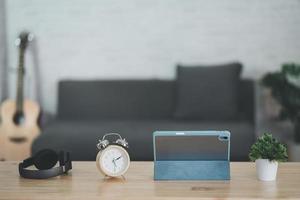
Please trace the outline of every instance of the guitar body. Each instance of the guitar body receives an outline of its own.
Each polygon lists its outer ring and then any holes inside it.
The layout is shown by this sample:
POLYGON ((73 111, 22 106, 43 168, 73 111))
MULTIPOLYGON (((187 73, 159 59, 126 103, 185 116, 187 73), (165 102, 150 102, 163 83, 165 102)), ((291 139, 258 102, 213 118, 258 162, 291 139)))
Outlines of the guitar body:
POLYGON ((20 124, 15 124, 14 119, 15 113, 17 112, 16 101, 12 100, 5 100, 0 108, 1 114, 2 123, 0 127, 0 155, 2 159, 7 160, 23 160, 31 155, 31 147, 32 143, 36 137, 40 134, 40 130, 37 123, 40 112, 40 108, 38 104, 33 101, 27 100, 23 100, 23 115, 24 121, 20 124))

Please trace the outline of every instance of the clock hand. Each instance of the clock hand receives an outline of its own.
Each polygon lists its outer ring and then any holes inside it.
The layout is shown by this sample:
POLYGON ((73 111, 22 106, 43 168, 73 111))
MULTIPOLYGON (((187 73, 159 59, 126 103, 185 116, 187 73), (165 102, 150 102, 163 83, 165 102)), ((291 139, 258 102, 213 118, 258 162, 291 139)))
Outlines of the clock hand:
POLYGON ((114 165, 115 166, 116 166, 115 159, 112 160, 112 161, 114 165))
POLYGON ((117 166, 115 162, 115 159, 112 160, 112 161, 114 165, 114 171, 115 173, 116 169, 117 166))
POLYGON ((120 159, 121 158, 123 157, 121 156, 117 157, 119 158, 113 159, 116 161, 120 159))

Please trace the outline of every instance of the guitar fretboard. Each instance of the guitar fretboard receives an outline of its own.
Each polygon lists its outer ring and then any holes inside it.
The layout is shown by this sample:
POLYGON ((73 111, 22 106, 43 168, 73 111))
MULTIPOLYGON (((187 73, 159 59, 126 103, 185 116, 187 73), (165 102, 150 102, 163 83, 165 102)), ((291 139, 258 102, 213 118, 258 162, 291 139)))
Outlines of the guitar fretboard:
POLYGON ((18 68, 17 85, 16 103, 16 108, 17 112, 22 113, 23 111, 23 91, 24 73, 24 56, 25 50, 24 48, 20 48, 19 51, 19 64, 18 68))

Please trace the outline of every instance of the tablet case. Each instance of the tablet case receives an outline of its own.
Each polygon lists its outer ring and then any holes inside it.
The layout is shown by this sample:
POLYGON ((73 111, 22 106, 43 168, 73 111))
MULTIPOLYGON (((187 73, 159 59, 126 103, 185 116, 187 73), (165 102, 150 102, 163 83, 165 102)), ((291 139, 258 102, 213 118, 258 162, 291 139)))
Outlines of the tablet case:
POLYGON ((229 180, 230 178, 230 131, 157 131, 153 133, 154 157, 154 180, 229 180))

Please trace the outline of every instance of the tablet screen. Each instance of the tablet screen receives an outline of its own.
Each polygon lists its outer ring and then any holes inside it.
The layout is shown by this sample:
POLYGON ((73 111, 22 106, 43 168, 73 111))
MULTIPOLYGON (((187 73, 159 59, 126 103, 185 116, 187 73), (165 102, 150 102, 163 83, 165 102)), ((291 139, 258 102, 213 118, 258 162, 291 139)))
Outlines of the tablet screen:
POLYGON ((214 135, 212 136, 155 136, 156 160, 216 160, 228 160, 228 146, 229 140, 220 140, 218 136, 214 135))

